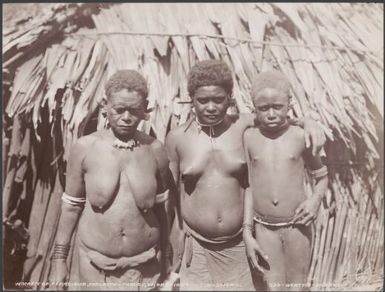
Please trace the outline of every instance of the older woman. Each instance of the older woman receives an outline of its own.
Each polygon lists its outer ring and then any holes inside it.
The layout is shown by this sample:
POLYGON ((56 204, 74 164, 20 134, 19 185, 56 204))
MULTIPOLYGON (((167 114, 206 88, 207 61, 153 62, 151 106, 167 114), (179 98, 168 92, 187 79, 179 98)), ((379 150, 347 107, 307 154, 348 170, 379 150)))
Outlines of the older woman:
POLYGON ((130 70, 116 72, 106 83, 106 99, 103 109, 109 124, 109 128, 80 138, 72 147, 68 161, 65 192, 62 197, 62 209, 55 246, 52 257, 52 267, 49 281, 56 283, 64 282, 68 275, 66 260, 73 231, 78 223, 80 282, 88 284, 85 288, 96 290, 103 289, 118 289, 133 290, 153 288, 158 280, 162 268, 159 260, 160 250, 165 248, 168 236, 168 227, 164 204, 168 196, 167 187, 168 162, 166 154, 160 142, 137 130, 138 123, 145 118, 148 92, 146 81, 138 72, 130 70))
MULTIPOLYGON (((253 116, 249 115, 232 116, 227 114, 227 110, 230 104, 233 86, 232 74, 225 62, 214 60, 198 62, 191 70, 188 77, 188 90, 193 103, 195 117, 184 124, 172 130, 168 135, 166 141, 166 146, 170 162, 170 167, 176 182, 180 184, 181 208, 185 238, 180 271, 180 280, 181 290, 208 290, 215 289, 246 290, 265 289, 257 275, 251 274, 242 237, 243 206, 244 192, 248 185, 246 161, 242 143, 242 135, 245 129, 254 123, 253 116)), ((313 121, 306 121, 305 131, 312 133, 313 141, 323 143, 318 130, 313 121)))

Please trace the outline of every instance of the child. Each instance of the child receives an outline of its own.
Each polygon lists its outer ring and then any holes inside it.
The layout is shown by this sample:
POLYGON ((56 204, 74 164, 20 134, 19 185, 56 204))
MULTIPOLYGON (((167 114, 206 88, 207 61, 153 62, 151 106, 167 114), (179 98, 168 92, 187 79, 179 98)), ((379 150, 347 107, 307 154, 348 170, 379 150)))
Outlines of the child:
POLYGON ((311 249, 312 227, 310 223, 316 218, 321 201, 327 187, 327 168, 323 165, 319 155, 313 156, 310 149, 305 148, 304 129, 289 124, 287 118, 289 103, 289 93, 290 85, 287 79, 280 73, 276 71, 261 73, 255 80, 252 89, 252 97, 256 115, 256 126, 246 129, 243 136, 243 140, 248 167, 250 188, 246 192, 244 202, 244 229, 243 234, 248 257, 253 267, 263 273, 268 286, 270 290, 306 290, 306 284, 311 258, 311 249), (304 168, 306 164, 313 179, 313 195, 307 198, 304 188, 304 168), (259 264, 257 254, 261 255, 262 259, 259 264), (255 239, 252 237, 255 230, 255 239))

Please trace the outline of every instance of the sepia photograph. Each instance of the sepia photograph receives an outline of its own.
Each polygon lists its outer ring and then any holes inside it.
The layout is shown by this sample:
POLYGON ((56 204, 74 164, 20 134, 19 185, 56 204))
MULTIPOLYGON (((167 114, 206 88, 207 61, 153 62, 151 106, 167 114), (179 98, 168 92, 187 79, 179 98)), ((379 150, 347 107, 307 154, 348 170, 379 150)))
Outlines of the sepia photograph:
POLYGON ((384 4, 379 2, 292 3, 278 2, 120 3, 104 2, 82 3, 25 3, 2 3, 2 221, 2 288, 7 291, 85 291, 383 291, 384 265, 384 4))

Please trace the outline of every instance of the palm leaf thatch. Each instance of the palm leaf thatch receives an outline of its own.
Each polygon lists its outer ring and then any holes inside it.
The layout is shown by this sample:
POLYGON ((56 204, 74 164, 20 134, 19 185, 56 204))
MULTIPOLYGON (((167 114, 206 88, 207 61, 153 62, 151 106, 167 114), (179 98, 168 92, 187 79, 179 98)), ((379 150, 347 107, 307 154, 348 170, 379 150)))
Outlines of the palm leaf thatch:
MULTIPOLYGON (((383 193, 381 148, 383 144, 383 42, 382 38, 383 22, 383 6, 378 4, 322 3, 305 4, 290 3, 200 3, 176 4, 126 4, 58 4, 45 11, 39 18, 27 19, 12 23, 13 29, 3 29, 3 60, 5 120, 3 162, 5 166, 4 213, 8 221, 21 216, 29 231, 27 257, 24 266, 25 280, 46 281, 49 267, 49 257, 54 239, 69 148, 78 137, 105 126, 106 122, 99 112, 99 105, 104 95, 103 84, 115 70, 126 68, 139 70, 148 80, 150 89, 149 106, 152 110, 151 118, 140 125, 141 129, 163 141, 170 127, 186 121, 191 111, 186 85, 188 71, 197 61, 212 58, 223 59, 232 67, 235 81, 234 94, 237 111, 251 112, 250 88, 253 75, 271 68, 280 69, 289 79, 292 85, 293 105, 292 115, 301 117, 307 114, 319 121, 328 139, 325 149, 330 173, 330 185, 316 224, 313 255, 309 281, 314 287, 322 288, 322 283, 353 283, 360 274, 383 273, 383 193)), ((76 278, 75 265, 72 269, 72 279, 76 278)))

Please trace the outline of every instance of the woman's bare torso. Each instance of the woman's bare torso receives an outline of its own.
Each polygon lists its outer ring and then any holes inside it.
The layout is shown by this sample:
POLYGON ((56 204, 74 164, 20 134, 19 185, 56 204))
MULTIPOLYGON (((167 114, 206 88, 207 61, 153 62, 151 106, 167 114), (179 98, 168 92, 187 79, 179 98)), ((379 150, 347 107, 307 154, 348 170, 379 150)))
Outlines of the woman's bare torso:
POLYGON ((111 257, 132 256, 144 251, 157 244, 159 237, 159 223, 151 208, 145 213, 138 208, 134 198, 155 198, 157 186, 156 175, 157 168, 155 158, 149 145, 141 145, 132 151, 112 148, 111 143, 99 138, 89 148, 83 161, 86 196, 87 200, 79 225, 79 235, 84 245, 105 255, 111 257))
POLYGON ((229 128, 216 138, 211 138, 205 131, 200 131, 194 122, 181 137, 177 146, 180 163, 182 210, 184 220, 192 229, 204 236, 211 239, 233 235, 240 230, 243 218, 243 200, 245 184, 247 180, 247 169, 242 142, 242 134, 246 126, 245 122, 241 120, 233 121, 229 128))
POLYGON ((304 162, 302 156, 305 148, 303 134, 303 130, 297 127, 290 126, 286 132, 276 139, 271 139, 266 137, 256 128, 249 129, 248 131, 252 131, 247 142, 249 151, 251 188, 253 196, 253 204, 255 212, 262 215, 276 217, 289 218, 293 216, 298 205, 306 199, 304 188, 304 162))

